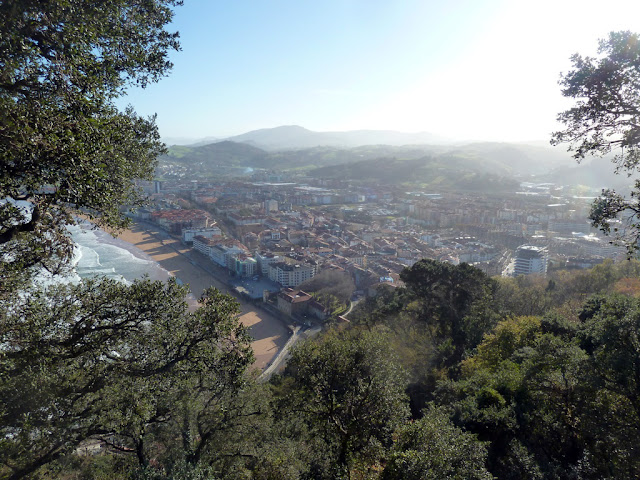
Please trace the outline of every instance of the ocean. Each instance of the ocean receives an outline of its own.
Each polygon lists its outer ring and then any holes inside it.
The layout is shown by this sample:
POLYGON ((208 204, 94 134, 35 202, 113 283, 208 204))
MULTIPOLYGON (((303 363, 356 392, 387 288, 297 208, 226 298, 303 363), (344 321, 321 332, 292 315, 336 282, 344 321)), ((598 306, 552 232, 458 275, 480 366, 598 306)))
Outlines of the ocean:
POLYGON ((78 225, 70 226, 68 228, 76 245, 73 261, 75 274, 75 279, 102 276, 115 279, 129 283, 146 275, 153 280, 167 280, 171 275, 145 253, 130 244, 112 236, 104 231, 93 229, 89 223, 83 222, 78 225))

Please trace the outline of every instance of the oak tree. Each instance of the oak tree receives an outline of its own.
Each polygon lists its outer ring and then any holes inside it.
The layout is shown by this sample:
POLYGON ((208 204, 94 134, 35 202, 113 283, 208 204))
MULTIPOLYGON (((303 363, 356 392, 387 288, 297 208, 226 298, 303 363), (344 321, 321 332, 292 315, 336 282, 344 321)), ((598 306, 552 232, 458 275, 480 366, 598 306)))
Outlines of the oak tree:
POLYGON ((31 267, 40 266, 57 272, 73 252, 65 225, 75 221, 71 213, 81 210, 99 225, 119 228, 126 224, 119 208, 125 204, 138 205, 143 201, 133 179, 152 177, 156 157, 164 150, 153 118, 141 118, 130 108, 120 111, 114 101, 134 85, 143 87, 165 75, 171 67, 168 53, 179 48, 177 33, 168 32, 164 27, 171 21, 177 0, 7 0, 0 3, 0 293, 9 291, 27 277, 31 267))
MULTIPOLYGON (((553 133, 551 144, 568 143, 574 158, 579 161, 589 156, 600 156, 611 155, 617 171, 624 171, 631 175, 638 170, 640 159, 640 35, 628 31, 610 32, 609 37, 600 41, 598 57, 586 57, 576 54, 571 57, 573 68, 561 77, 562 95, 577 100, 574 106, 558 115, 558 119, 567 129, 553 133)), ((640 182, 636 182, 630 197, 626 198, 612 190, 604 190, 602 196, 594 203, 590 217, 594 224, 605 232, 615 234, 615 241, 625 244, 631 252, 637 248, 637 241, 640 235, 640 225, 638 217, 640 213, 640 182), (612 226, 612 221, 622 215, 627 223, 621 227, 612 226)))
MULTIPOLYGON (((116 450, 136 456, 141 467, 149 463, 149 439, 166 425, 190 423, 192 416, 184 417, 186 411, 209 416, 220 399, 237 394, 244 386, 246 369, 254 361, 247 329, 238 322, 238 303, 214 289, 206 291, 197 310, 191 313, 185 300, 186 288, 171 282, 136 281, 131 286, 112 280, 102 279, 52 286, 47 291, 35 290, 24 293, 19 300, 0 302, 0 477, 20 478, 72 451, 84 440, 93 439, 116 450)), ((214 423, 210 421, 209 430, 198 430, 198 444, 185 454, 189 456, 206 448, 214 423)))
POLYGON ((406 375, 395 359, 387 338, 379 331, 330 333, 319 340, 307 342, 294 351, 287 367, 287 374, 293 381, 293 391, 288 400, 289 405, 308 425, 309 431, 315 436, 324 461, 328 461, 329 467, 322 478, 350 478, 350 469, 357 459, 369 459, 364 463, 370 465, 378 447, 390 444, 393 431, 408 417, 408 400, 404 392, 406 385, 406 375))

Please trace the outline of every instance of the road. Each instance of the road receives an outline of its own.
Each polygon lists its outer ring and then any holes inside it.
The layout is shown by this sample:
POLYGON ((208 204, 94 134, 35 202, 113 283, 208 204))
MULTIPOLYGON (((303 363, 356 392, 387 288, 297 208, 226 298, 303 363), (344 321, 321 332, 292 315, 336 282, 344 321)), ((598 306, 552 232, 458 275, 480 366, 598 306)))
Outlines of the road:
POLYGON ((130 243, 145 252, 169 272, 192 287, 195 298, 191 298, 190 305, 192 309, 197 308, 196 298, 208 287, 215 286, 222 292, 234 296, 240 304, 240 321, 249 328, 253 339, 252 345, 256 359, 253 368, 264 369, 269 365, 288 341, 291 320, 280 312, 262 308, 262 302, 249 301, 239 295, 227 283, 229 279, 228 272, 197 252, 181 244, 179 240, 153 226, 138 223, 127 235, 130 243))
POLYGON ((287 342, 270 364, 257 379, 262 382, 267 382, 274 373, 278 373, 284 366, 290 355, 291 349, 301 340, 312 337, 321 331, 323 327, 319 326, 303 329, 299 326, 296 326, 287 342))
POLYGON ((352 311, 355 306, 362 300, 362 298, 359 298, 355 301, 350 301, 350 306, 347 312, 346 312, 341 316, 345 318, 352 312, 352 311))

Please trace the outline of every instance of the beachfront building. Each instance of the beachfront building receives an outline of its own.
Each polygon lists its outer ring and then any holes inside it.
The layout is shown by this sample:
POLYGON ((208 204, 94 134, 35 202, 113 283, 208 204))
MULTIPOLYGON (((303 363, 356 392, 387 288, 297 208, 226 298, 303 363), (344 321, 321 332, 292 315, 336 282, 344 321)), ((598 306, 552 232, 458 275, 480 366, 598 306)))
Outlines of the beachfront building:
POLYGON ((257 263, 256 259, 248 255, 244 254, 239 254, 234 257, 234 269, 233 269, 236 275, 242 277, 250 277, 254 276, 257 272, 257 263))
POLYGON ((247 253, 244 249, 237 245, 217 244, 211 248, 210 256, 211 260, 224 267, 235 270, 235 256, 241 254, 247 253))
POLYGON ((256 258, 258 265, 259 272, 261 275, 268 276, 269 274, 269 265, 271 265, 282 261, 282 257, 281 257, 270 252, 256 252, 255 258, 256 258))
POLYGON ((297 264, 290 264, 283 262, 277 262, 269 265, 269 279, 278 283, 284 287, 295 287, 316 275, 316 267, 313 265, 303 263, 297 264))
POLYGON ((219 244, 224 238, 220 235, 209 237, 205 237, 200 235, 196 235, 192 240, 193 248, 209 258, 211 256, 212 248, 219 244))
POLYGON ((174 209, 168 209, 166 210, 160 210, 152 212, 150 216, 150 220, 164 229, 173 233, 181 234, 184 228, 207 228, 211 219, 210 215, 206 212, 202 210, 174 209))
POLYGON ((216 236, 220 236, 222 233, 220 228, 214 225, 209 225, 208 227, 200 228, 186 228, 182 230, 182 241, 188 244, 193 243, 194 237, 199 236, 207 238, 211 238, 216 236))

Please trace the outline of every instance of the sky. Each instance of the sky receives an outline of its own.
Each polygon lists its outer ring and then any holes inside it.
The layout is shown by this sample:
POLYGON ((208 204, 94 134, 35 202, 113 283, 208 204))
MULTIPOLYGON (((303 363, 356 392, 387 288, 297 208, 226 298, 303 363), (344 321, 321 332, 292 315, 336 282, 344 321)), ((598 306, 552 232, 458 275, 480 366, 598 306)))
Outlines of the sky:
POLYGON ((335 131, 375 129, 433 133, 454 140, 521 141, 547 140, 560 126, 555 121, 556 115, 573 104, 561 95, 558 83, 560 73, 569 71, 571 54, 596 55, 598 40, 617 30, 640 31, 640 0, 539 0, 532 2, 516 0, 258 0, 185 0, 184 6, 176 8, 174 20, 168 29, 180 31, 182 50, 171 55, 174 66, 169 76, 145 89, 132 90, 118 104, 131 104, 142 116, 156 114, 161 137, 173 143, 206 137, 226 137, 257 129, 296 124, 315 131, 335 131))

